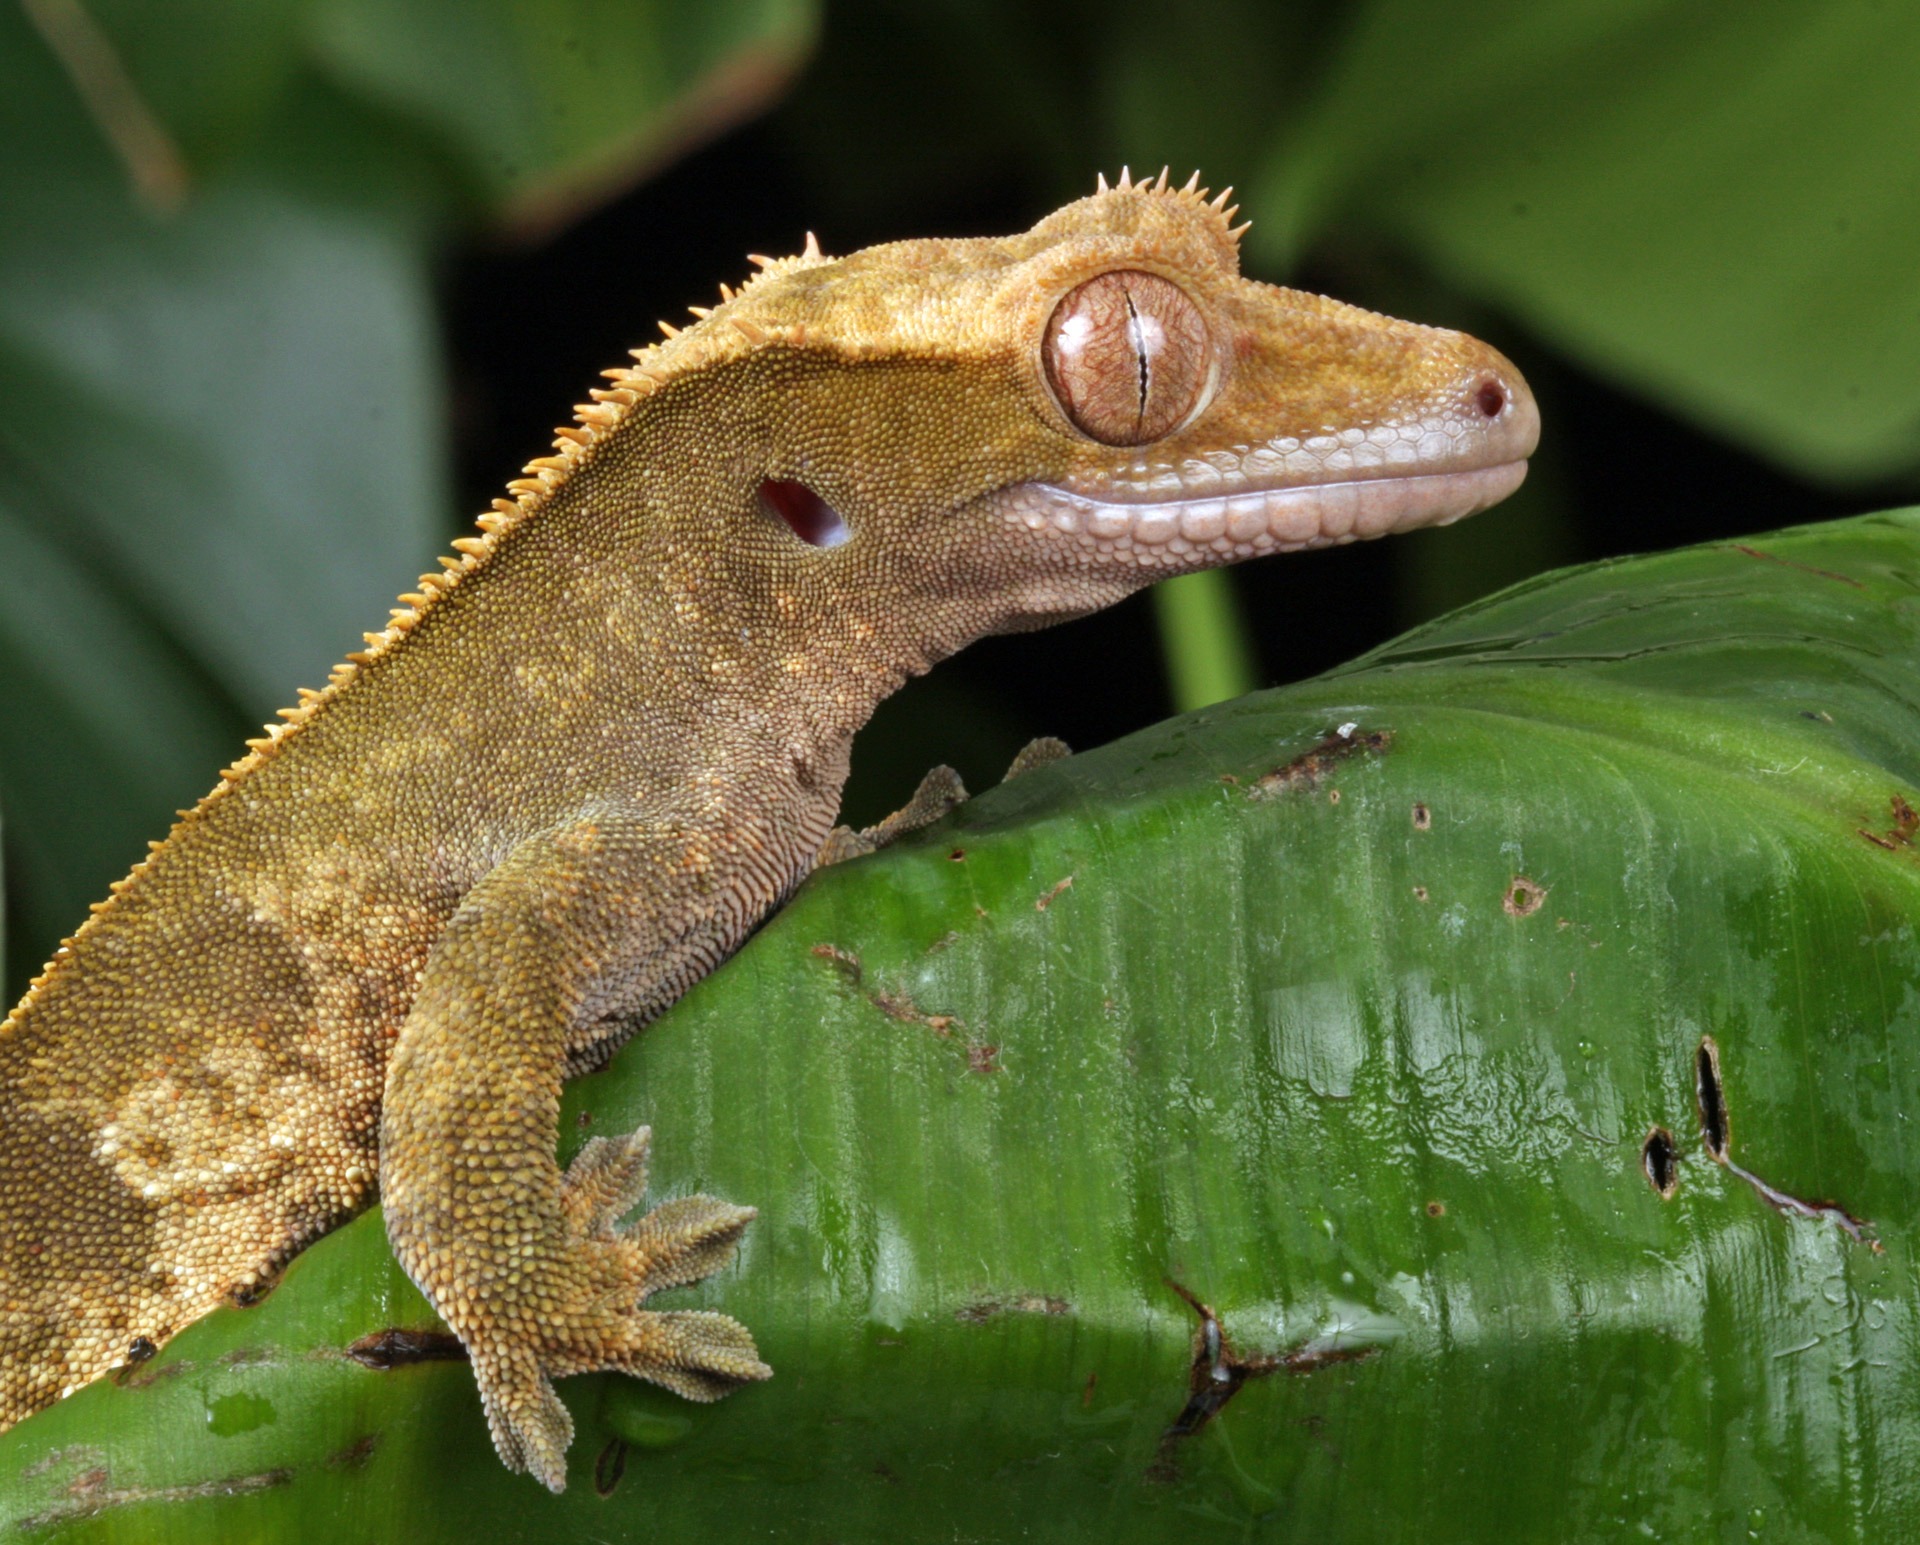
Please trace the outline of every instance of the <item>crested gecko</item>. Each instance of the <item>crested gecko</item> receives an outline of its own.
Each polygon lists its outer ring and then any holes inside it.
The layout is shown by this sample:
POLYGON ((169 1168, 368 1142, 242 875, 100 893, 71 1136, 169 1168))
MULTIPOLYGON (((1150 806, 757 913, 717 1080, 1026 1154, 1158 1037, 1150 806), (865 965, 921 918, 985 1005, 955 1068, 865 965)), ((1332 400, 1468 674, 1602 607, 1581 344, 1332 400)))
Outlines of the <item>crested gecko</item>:
POLYGON ((769 1375, 746 1328, 721 1313, 650 1310, 644 1300, 725 1265, 753 1211, 699 1195, 624 1220, 644 1196, 648 1133, 590 1141, 564 1173, 555 1161, 559 1091, 715 967, 812 868, 831 834, 854 733, 893 689, 979 636, 1060 622, 1181 572, 1457 520, 1519 485, 1539 424, 1526 384, 1508 360, 1476 340, 1241 278, 1231 208, 1162 177, 1101 187, 1012 239, 904 241, 830 259, 810 240, 621 369, 377 634, 261 737, 68 939, 0 1029, 0 1423, 13 1422, 155 1346, 218 1304, 259 1291, 301 1247, 378 1199, 395 1254, 466 1347, 500 1458, 561 1490, 572 1424, 550 1381, 583 1370, 618 1369, 703 1401, 769 1375))

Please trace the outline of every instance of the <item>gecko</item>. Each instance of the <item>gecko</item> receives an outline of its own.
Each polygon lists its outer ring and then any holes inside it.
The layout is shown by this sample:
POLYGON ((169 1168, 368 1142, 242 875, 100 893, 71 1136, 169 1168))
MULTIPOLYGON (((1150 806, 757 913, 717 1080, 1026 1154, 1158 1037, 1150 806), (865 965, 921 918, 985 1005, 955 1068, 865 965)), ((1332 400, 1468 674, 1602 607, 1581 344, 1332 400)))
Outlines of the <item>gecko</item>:
POLYGON ((554 1379, 614 1369, 704 1402, 770 1375, 747 1329, 721 1312, 645 1308, 651 1294, 704 1279, 731 1261, 753 1209, 696 1194, 644 1211, 649 1131, 589 1141, 564 1172, 556 1160, 559 1094, 719 963, 805 878, 832 839, 853 736, 885 696, 975 638, 1073 619, 1177 573, 1454 521, 1513 492, 1538 438, 1538 410, 1518 370, 1480 341, 1242 277, 1230 197, 1120 176, 1012 238, 908 240, 831 258, 809 239, 623 365, 376 634, 270 727, 65 941, 0 1029, 0 1424, 12 1423, 155 1348, 213 1307, 258 1295, 303 1246, 379 1200, 394 1254, 468 1352, 488 1427, 503 1462, 561 1491, 573 1428, 554 1379))

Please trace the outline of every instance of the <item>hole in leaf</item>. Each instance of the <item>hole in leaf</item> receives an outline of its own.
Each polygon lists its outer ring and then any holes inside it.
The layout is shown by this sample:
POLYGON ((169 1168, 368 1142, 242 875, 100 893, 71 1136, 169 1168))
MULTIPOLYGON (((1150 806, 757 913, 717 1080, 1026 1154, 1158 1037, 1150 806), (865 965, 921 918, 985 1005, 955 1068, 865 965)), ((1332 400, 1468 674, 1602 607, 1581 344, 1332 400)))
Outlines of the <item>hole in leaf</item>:
POLYGON ((594 1487, 597 1495, 603 1498, 610 1497, 623 1477, 628 1453, 628 1445, 620 1437, 614 1437, 596 1458, 594 1470, 594 1487))
POLYGON ((1726 1162, 1729 1139, 1729 1126, 1721 1082, 1717 1046, 1711 1036, 1703 1036, 1696 1056, 1696 1093, 1702 1139, 1711 1156, 1718 1162, 1726 1162))
POLYGON ((1649 1131, 1642 1145, 1642 1164, 1649 1182, 1662 1197, 1670 1199, 1677 1190, 1679 1157, 1671 1133, 1657 1125, 1649 1131))
POLYGON ((1543 905, 1549 889, 1523 876, 1514 876, 1503 899, 1503 907, 1512 916, 1519 918, 1531 916, 1543 905))
POLYGON ((830 549, 841 545, 850 539, 851 532, 844 518, 807 485, 796 481, 769 478, 763 481, 758 491, 762 504, 804 542, 817 548, 830 549))

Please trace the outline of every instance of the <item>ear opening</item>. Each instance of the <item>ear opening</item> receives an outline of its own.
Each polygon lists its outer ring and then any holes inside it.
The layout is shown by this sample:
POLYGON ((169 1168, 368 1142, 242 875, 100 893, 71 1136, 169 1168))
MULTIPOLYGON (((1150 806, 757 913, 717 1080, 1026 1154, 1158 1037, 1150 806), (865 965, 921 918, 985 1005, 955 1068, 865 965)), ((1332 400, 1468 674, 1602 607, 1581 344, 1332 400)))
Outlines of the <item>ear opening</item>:
POLYGON ((851 531, 843 516, 808 486, 798 481, 768 478, 762 482, 758 491, 761 504, 802 541, 815 548, 830 549, 842 545, 850 539, 851 531))

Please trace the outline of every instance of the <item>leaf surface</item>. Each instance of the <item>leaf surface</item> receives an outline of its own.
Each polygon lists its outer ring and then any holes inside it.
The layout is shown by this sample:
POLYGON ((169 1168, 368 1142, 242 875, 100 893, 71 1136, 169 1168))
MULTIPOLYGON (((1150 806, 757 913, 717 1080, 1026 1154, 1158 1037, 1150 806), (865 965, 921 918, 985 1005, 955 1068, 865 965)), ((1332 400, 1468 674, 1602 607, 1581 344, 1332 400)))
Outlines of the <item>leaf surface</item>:
POLYGON ((342 1349, 385 1327, 432 1328, 369 1215, 304 1254, 262 1306, 211 1315, 121 1382, 98 1384, 0 1438, 0 1508, 60 1539, 303 1538, 302 1530, 421 1539, 726 1538, 756 1520, 788 1538, 1456 1540, 1765 1534, 1785 1539, 1888 1540, 1919 1522, 1915 1111, 1920 1108, 1920 851, 1920 511, 1550 575, 1444 619, 1322 679, 1205 710, 1023 777, 878 857, 822 873, 737 957, 566 1099, 563 1147, 651 1122, 657 1199, 704 1190, 761 1208, 738 1266, 676 1301, 724 1307, 752 1326, 777 1378, 705 1408, 611 1377, 562 1386, 579 1424, 568 1495, 556 1502, 491 1459, 468 1371, 447 1361, 370 1373, 342 1349), (1646 1138, 1671 1137, 1670 1200, 1649 1180, 1646 1138), (1700 1055, 1712 1039, 1712 1144, 1702 1130, 1700 1055), (1220 1351, 1182 1292, 1216 1312, 1220 1351))

